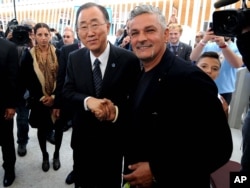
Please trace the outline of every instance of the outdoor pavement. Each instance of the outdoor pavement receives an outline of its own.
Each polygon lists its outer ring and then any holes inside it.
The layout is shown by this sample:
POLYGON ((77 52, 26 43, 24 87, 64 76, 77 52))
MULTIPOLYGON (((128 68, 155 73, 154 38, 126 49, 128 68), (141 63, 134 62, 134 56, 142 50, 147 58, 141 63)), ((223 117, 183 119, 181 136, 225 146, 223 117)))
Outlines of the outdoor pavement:
MULTIPOLYGON (((73 163, 72 156, 72 150, 70 146, 70 142, 71 138, 72 128, 65 132, 64 132, 60 154, 61 168, 56 171, 53 169, 52 162, 54 150, 54 146, 47 141, 47 146, 49 155, 50 163, 50 168, 48 172, 43 172, 42 167, 41 169, 42 163, 42 154, 38 142, 36 134, 37 129, 30 128, 29 133, 29 137, 30 137, 29 141, 27 145, 27 154, 23 157, 18 156, 16 151, 16 167, 15 165, 16 178, 12 185, 7 188, 74 188, 74 184, 68 186, 65 182, 67 175, 71 172, 73 163)), ((4 170, 1 166, 0 171, 0 188, 3 188, 3 182, 4 170)), ((15 124, 14 129, 15 142, 16 142, 16 126, 15 124)), ((0 163, 2 166, 2 152, 0 152, 0 163)), ((15 148, 17 149, 17 143, 15 143, 15 148)))

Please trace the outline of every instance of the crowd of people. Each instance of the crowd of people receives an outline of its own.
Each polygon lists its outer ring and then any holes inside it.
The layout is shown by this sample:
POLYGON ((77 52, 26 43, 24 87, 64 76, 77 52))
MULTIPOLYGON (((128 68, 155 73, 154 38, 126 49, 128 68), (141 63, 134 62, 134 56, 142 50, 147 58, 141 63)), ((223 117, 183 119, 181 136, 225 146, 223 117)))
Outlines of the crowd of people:
MULTIPOLYGON (((4 187, 11 186, 16 177, 15 170, 16 157, 13 130, 15 112, 17 116, 17 154, 22 157, 26 156, 29 137, 28 132, 30 127, 37 129, 37 139, 42 154, 41 169, 46 173, 50 168, 49 154, 47 150, 47 140, 52 137, 55 148, 53 155, 53 169, 58 171, 61 166, 60 151, 64 131, 72 127, 71 143, 73 166, 65 181, 68 185, 74 183, 75 188, 127 188, 165 188, 167 182, 175 182, 175 187, 182 187, 184 181, 188 184, 193 177, 192 171, 197 172, 192 187, 210 188, 210 175, 229 161, 233 150, 232 136, 228 122, 229 108, 236 81, 237 69, 245 65, 249 68, 249 58, 244 44, 245 36, 250 41, 249 30, 238 38, 237 43, 233 42, 230 37, 216 36, 210 28, 206 31, 197 33, 197 42, 194 47, 180 40, 183 30, 176 19, 170 23, 158 8, 150 5, 139 5, 131 10, 125 27, 117 31, 117 40, 113 45, 108 39, 111 27, 109 15, 105 7, 96 3, 88 2, 78 7, 75 28, 65 27, 62 36, 47 24, 28 19, 21 22, 22 26, 29 26, 29 39, 24 45, 16 44, 10 27, 0 41, 1 47, 0 70, 1 82, 5 89, 0 95, 4 100, 0 100, 1 113, 0 124, 3 128, 0 134, 0 144, 2 148, 3 166, 5 171, 3 183, 4 187), (176 133, 176 142, 172 142, 172 133, 176 133), (165 148, 172 152, 167 154, 165 148), (180 169, 183 173, 180 179, 180 169)), ((245 130, 243 137, 243 146, 242 171, 250 171, 248 134, 245 130)))

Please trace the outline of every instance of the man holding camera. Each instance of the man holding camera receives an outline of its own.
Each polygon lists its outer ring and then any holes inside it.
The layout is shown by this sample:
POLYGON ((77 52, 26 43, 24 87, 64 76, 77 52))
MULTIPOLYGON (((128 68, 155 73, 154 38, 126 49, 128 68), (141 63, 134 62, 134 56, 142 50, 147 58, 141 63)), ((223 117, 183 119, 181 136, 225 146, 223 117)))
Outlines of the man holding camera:
POLYGON ((192 51, 190 55, 190 59, 195 62, 201 54, 202 53, 208 51, 214 51, 218 53, 220 57, 221 63, 221 68, 219 76, 216 78, 215 82, 218 88, 219 94, 225 99, 228 104, 229 105, 230 105, 232 94, 235 90, 236 79, 237 69, 243 66, 243 63, 240 52, 239 52, 237 47, 235 43, 231 41, 230 37, 219 36, 215 35, 214 31, 210 27, 205 33, 204 37, 203 38, 200 42, 192 51))
MULTIPOLYGON (((18 22, 15 18, 8 23, 8 27, 6 31, 6 38, 16 44, 18 52, 18 56, 19 66, 26 48, 32 48, 35 43, 34 38, 32 38, 32 28, 35 24, 35 22, 31 20, 23 20, 21 25, 18 25, 18 22)), ((27 152, 26 146, 28 142, 29 136, 28 137, 29 127, 28 118, 29 114, 29 110, 26 106, 26 101, 29 96, 29 94, 27 90, 24 95, 25 96, 20 97, 18 101, 18 105, 16 109, 17 117, 16 115, 17 131, 17 141, 18 145, 17 152, 19 156, 25 156, 27 152)))

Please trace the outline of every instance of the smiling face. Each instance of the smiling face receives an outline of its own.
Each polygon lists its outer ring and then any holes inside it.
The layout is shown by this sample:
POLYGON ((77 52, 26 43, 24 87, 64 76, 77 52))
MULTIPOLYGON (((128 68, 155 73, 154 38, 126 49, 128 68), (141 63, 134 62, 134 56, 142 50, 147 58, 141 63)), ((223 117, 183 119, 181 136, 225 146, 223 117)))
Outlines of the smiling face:
POLYGON ((171 42, 173 44, 177 44, 179 41, 181 35, 179 31, 177 29, 173 29, 169 31, 169 42, 171 42))
POLYGON ((77 25, 78 29, 77 30, 79 38, 84 45, 93 52, 93 54, 97 57, 104 51, 106 47, 108 42, 107 37, 109 33, 110 27, 110 23, 107 22, 102 12, 98 7, 94 6, 90 7, 82 10, 81 11, 78 17, 77 25))
POLYGON ((129 34, 131 38, 130 42, 132 46, 133 51, 142 62, 145 65, 150 65, 150 67, 154 66, 159 63, 162 56, 165 51, 166 47, 167 34, 167 29, 163 29, 163 28, 160 23, 158 18, 155 14, 145 13, 137 16, 132 19, 129 24, 129 34))

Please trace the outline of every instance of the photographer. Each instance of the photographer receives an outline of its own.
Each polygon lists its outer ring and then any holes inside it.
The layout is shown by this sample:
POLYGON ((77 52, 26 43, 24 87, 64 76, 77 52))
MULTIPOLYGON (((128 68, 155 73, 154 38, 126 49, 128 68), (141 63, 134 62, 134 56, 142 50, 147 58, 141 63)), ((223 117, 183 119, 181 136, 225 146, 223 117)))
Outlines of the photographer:
POLYGON ((29 48, 29 49, 35 46, 36 44, 35 40, 34 29, 33 29, 36 23, 34 20, 30 19, 26 19, 21 21, 21 25, 29 27, 30 31, 29 29, 29 39, 27 43, 27 45, 29 48))
POLYGON ((221 63, 221 70, 219 75, 216 79, 215 82, 218 88, 219 94, 223 96, 223 97, 230 106, 230 104, 233 92, 235 91, 236 77, 237 72, 238 68, 242 67, 243 63, 241 55, 235 43, 231 41, 231 37, 225 37, 216 35, 213 29, 209 28, 205 33, 203 38, 200 42, 192 51, 190 55, 190 59, 193 61, 197 61, 198 57, 204 52, 209 51, 214 51, 218 53, 220 57, 221 63))
MULTIPOLYGON (((34 27, 35 23, 34 21, 30 19, 22 20, 21 25, 18 25, 18 22, 15 18, 8 23, 8 27, 6 31, 6 39, 11 41, 16 44, 18 51, 19 65, 26 52, 26 49, 31 49, 35 44, 34 33, 32 28, 34 27)), ((28 120, 29 114, 29 110, 26 106, 26 101, 29 96, 28 90, 27 92, 26 90, 25 94, 20 96, 17 108, 16 109, 17 117, 16 115, 17 133, 17 143, 18 145, 17 152, 19 156, 25 156, 27 152, 26 146, 28 142, 29 138, 28 134, 29 130, 29 125, 28 120)))
POLYGON ((20 61, 22 60, 20 59, 24 52, 26 47, 27 48, 29 49, 32 48, 34 45, 35 47, 35 41, 34 37, 33 26, 35 25, 35 21, 28 19, 22 20, 21 24, 19 25, 17 20, 15 19, 13 19, 9 22, 8 23, 7 28, 5 33, 5 37, 6 39, 11 41, 17 45, 18 49, 19 57, 20 61))

